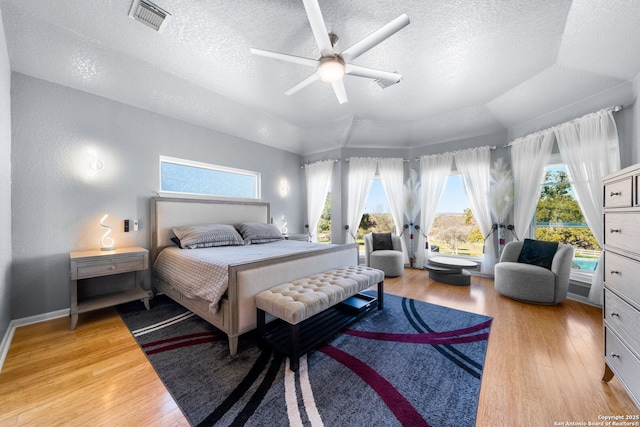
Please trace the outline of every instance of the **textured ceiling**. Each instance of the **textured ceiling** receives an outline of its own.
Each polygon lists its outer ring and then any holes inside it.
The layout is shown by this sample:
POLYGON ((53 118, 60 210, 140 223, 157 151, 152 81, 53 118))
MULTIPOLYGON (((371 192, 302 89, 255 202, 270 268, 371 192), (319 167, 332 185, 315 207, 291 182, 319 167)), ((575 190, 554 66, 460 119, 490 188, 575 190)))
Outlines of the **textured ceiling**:
POLYGON ((383 89, 371 80, 352 76, 344 77, 349 102, 339 105, 329 83, 317 82, 288 97, 284 92, 313 72, 312 68, 251 55, 250 47, 314 58, 320 56, 301 0, 239 0, 220 2, 197 0, 158 0, 154 2, 173 15, 161 34, 128 17, 133 0, 0 0, 12 70, 254 141, 305 155, 338 147, 418 147, 449 140, 495 132, 513 127, 631 80, 640 70, 640 0, 565 0, 407 0, 394 2, 378 0, 318 0, 328 30, 340 36, 336 49, 342 51, 405 12, 412 23, 352 62, 356 64, 403 74, 403 82, 383 89))

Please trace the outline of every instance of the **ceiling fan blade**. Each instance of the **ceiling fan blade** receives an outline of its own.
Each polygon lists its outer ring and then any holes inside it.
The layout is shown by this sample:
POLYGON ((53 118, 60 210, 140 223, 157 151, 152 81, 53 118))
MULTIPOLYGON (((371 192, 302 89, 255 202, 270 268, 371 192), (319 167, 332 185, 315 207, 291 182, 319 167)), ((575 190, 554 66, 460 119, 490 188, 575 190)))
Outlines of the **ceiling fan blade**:
POLYGON ((285 95, 290 95, 295 93, 314 82, 318 80, 319 80, 319 73, 315 72, 309 76, 291 88, 285 92, 285 95))
POLYGON ((315 40, 321 53, 321 57, 331 56, 334 55, 333 47, 331 43, 321 11, 317 0, 303 0, 303 2, 315 40))
POLYGON ((251 48, 250 51, 253 54, 269 58, 288 62, 313 67, 318 67, 320 63, 318 60, 309 58, 302 57, 286 54, 259 49, 251 48))
POLYGON ((380 43, 406 26, 410 23, 409 17, 404 13, 395 19, 347 49, 341 53, 342 58, 347 62, 356 58, 380 43))
POLYGON ((373 79, 378 79, 392 82, 397 83, 402 79, 402 75, 394 72, 389 72, 366 67, 359 66, 351 64, 347 64, 345 68, 346 74, 373 79))
POLYGON ((332 86, 337 98, 339 103, 342 104, 348 102, 347 96, 343 80, 340 80, 332 82, 332 86))

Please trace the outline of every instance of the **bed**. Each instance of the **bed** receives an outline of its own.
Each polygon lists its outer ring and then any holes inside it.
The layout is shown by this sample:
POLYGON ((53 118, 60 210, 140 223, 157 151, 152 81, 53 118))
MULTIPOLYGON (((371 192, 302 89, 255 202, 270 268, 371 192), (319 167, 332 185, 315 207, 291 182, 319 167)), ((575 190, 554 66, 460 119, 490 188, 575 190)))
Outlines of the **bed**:
MULTIPOLYGON (((163 293, 227 334, 229 342, 229 349, 232 356, 237 353, 239 336, 256 328, 257 322, 254 298, 256 294, 276 285, 343 266, 358 264, 357 244, 339 245, 320 245, 317 249, 309 250, 306 242, 288 242, 289 246, 294 243, 300 245, 301 252, 283 255, 270 255, 264 258, 247 261, 231 262, 228 266, 228 286, 220 301, 212 311, 210 301, 179 291, 177 287, 159 277, 152 268, 152 287, 156 293, 163 293)), ((168 197, 153 197, 151 201, 151 216, 150 220, 151 234, 150 260, 152 266, 163 249, 175 247, 173 227, 205 224, 270 223, 270 203, 259 201, 205 200, 168 197)), ((198 251, 202 249, 185 249, 180 251, 198 251)))

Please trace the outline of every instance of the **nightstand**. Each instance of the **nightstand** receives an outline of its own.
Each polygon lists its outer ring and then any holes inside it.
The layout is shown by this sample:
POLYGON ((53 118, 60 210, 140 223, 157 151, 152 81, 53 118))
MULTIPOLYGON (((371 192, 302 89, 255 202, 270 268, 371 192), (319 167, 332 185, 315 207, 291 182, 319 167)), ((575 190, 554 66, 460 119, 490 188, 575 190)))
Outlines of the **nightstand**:
POLYGON ((309 240, 308 235, 306 234, 288 233, 290 234, 284 235, 284 236, 286 240, 299 241, 308 242, 309 240))
MULTIPOLYGON (((70 307, 71 323, 70 330, 74 330, 78 320, 78 314, 85 312, 136 300, 142 299, 146 308, 150 310, 149 299, 152 293, 142 288, 142 284, 148 265, 148 250, 141 247, 129 247, 109 251, 95 250, 70 252, 70 307), (78 298, 78 286, 83 286, 84 279, 124 274, 122 273, 135 273, 135 286, 132 288, 103 293, 84 298, 78 298)), ((114 276, 114 280, 118 280, 118 276, 114 276)))

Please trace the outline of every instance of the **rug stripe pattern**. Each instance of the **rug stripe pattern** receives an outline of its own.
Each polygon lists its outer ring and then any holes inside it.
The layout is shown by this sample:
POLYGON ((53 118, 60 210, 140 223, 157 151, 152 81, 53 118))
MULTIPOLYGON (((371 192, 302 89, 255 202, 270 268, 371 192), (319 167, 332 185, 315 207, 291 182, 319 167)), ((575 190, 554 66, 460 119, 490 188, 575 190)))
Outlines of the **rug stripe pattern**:
POLYGON ((156 297, 152 302, 152 310, 145 311, 139 303, 130 303, 117 307, 123 319, 191 424, 195 426, 231 425, 236 426, 296 426, 353 425, 474 426, 481 377, 492 318, 389 295, 385 295, 385 309, 371 313, 326 343, 301 358, 298 373, 290 372, 287 359, 266 349, 260 350, 252 334, 241 335, 237 357, 229 357, 227 336, 164 296, 156 297))
MULTIPOLYGON (((434 345, 434 348, 445 357, 453 362, 465 371, 476 378, 480 379, 482 372, 482 365, 465 355, 448 343, 441 343, 443 345, 434 345)), ((435 333, 435 331, 429 326, 416 309, 415 300, 404 298, 402 302, 403 310, 411 322, 416 331, 421 333, 425 331, 435 333)), ((492 319, 488 320, 479 325, 475 327, 489 330, 492 319)), ((485 334, 480 334, 480 338, 484 340, 488 340, 488 332, 485 334)), ((450 331, 444 333, 450 333, 450 331)))

